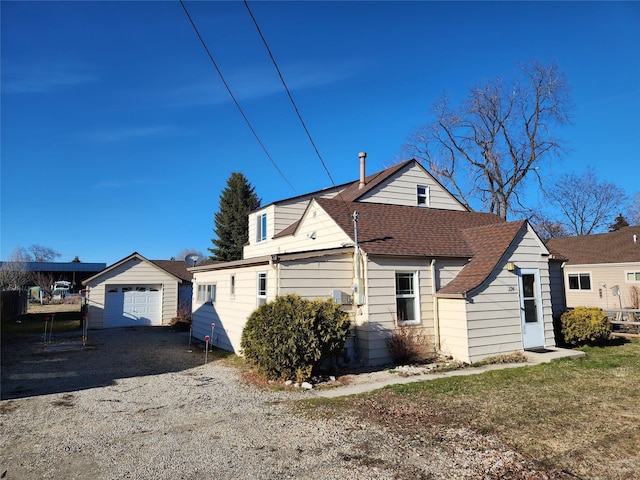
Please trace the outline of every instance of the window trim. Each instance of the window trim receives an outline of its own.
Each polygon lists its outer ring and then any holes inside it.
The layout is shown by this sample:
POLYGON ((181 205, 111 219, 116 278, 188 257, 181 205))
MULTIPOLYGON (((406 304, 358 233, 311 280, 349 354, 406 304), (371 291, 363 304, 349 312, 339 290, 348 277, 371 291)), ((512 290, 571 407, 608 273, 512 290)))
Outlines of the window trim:
POLYGON ((394 284, 396 303, 396 325, 417 325, 421 324, 420 309, 419 273, 417 270, 399 270, 394 272, 394 278, 395 286, 394 284), (415 318, 410 320, 400 320, 398 317, 398 299, 406 299, 408 298, 412 298, 415 318), (412 291, 410 294, 404 293, 398 293, 398 275, 411 275, 412 291))
POLYGON ((265 304, 267 301, 267 297, 268 285, 267 287, 268 276, 266 271, 257 271, 256 274, 256 304, 259 306, 265 304), (265 279, 264 280, 264 290, 261 289, 261 278, 265 279))
POLYGON ((235 298, 236 279, 236 275, 235 273, 230 275, 230 296, 231 298, 235 298))
POLYGON ((416 190, 416 198, 417 206, 425 208, 430 207, 430 190, 429 186, 421 185, 417 185, 416 190), (424 189, 424 193, 422 195, 420 191, 422 189, 424 189), (425 200, 421 203, 421 199, 425 200))
POLYGON ((256 243, 261 243, 267 241, 267 212, 256 213, 256 243))
POLYGON ((217 287, 215 283, 198 283, 196 286, 196 303, 203 304, 214 304, 216 301, 217 291, 217 287))
POLYGON ((625 283, 640 283, 640 270, 625 270, 624 275, 625 273, 625 283), (635 279, 634 280, 630 280, 628 279, 629 275, 634 275, 635 279))
POLYGON ((571 273, 567 273, 567 287, 569 291, 577 292, 580 291, 593 291, 593 281, 591 272, 573 272, 571 273), (589 288, 583 288, 581 278, 583 276, 588 276, 589 282, 589 288), (572 288, 570 281, 571 277, 577 277, 578 284, 578 288, 572 288))

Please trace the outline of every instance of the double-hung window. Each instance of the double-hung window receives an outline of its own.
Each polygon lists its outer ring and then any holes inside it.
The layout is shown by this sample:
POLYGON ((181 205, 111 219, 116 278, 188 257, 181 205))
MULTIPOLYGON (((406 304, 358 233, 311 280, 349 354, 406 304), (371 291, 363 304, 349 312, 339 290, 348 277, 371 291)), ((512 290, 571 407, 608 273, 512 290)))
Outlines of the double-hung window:
POLYGON ((591 278, 590 273, 577 273, 575 274, 568 274, 568 284, 570 290, 591 290, 591 278))
POLYGON ((216 299, 216 284, 197 284, 197 295, 196 300, 200 303, 215 303, 216 299))
POLYGON ((416 272, 396 272, 395 276, 396 294, 396 304, 397 324, 419 323, 418 287, 417 276, 416 272))
POLYGON ((640 282, 640 271, 628 271, 630 272, 625 272, 625 281, 629 283, 640 282))
POLYGON ((267 301, 267 272, 258 272, 257 277, 257 305, 259 306, 265 304, 267 301))
POLYGON ((417 188, 417 205, 423 207, 428 207, 429 205, 429 188, 425 186, 418 185, 417 188))
POLYGON ((256 216, 257 220, 256 225, 256 242, 262 242, 266 241, 267 237, 267 213, 261 213, 256 216))

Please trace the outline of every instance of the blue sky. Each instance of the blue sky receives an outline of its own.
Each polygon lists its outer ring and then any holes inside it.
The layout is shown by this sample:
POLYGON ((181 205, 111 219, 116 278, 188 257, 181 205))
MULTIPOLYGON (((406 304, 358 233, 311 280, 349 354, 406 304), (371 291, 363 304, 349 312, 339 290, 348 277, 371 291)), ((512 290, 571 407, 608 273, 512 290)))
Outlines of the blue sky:
MULTIPOLYGON (((135 251, 151 259, 171 258, 187 247, 205 251, 213 236, 213 218, 230 172, 240 171, 247 177, 264 204, 332 185, 298 120, 242 1, 185 3, 230 86, 261 139, 289 183, 273 167, 232 102, 178 2, 1 2, 1 259, 7 259, 15 247, 42 244, 63 254, 58 261, 115 262, 135 251)), ((593 167, 601 180, 615 183, 631 195, 640 190, 640 2, 261 2, 249 3, 316 144, 336 184, 358 178, 358 152, 367 151, 367 172, 375 172, 395 162, 409 133, 429 120, 430 107, 446 91, 453 99, 465 97, 470 87, 499 77, 512 78, 517 63, 534 58, 544 63, 556 62, 572 86, 573 124, 559 131, 569 150, 562 162, 546 167, 548 177, 593 167)))

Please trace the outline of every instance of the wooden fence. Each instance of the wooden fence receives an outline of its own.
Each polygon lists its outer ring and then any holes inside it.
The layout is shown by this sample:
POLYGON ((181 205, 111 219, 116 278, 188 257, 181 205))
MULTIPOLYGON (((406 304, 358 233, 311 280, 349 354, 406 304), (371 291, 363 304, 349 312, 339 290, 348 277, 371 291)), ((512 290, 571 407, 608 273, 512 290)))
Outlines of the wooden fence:
POLYGON ((0 322, 9 321, 27 312, 27 291, 15 291, 4 291, 0 292, 0 322))

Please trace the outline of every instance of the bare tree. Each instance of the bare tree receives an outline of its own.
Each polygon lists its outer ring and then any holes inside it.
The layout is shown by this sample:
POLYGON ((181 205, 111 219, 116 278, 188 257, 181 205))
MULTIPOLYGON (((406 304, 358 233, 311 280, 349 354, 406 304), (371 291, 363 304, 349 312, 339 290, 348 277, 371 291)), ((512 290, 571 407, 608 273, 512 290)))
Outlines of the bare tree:
POLYGON ((563 174, 544 195, 562 212, 562 221, 571 235, 586 235, 600 231, 607 227, 609 223, 625 202, 626 198, 624 190, 614 184, 604 181, 599 181, 593 169, 588 167, 584 174, 579 176, 573 173, 563 174))
POLYGON ((521 204, 518 197, 524 186, 523 181, 532 172, 540 183, 536 168, 540 162, 561 155, 561 141, 552 134, 552 126, 569 123, 569 86, 555 64, 547 65, 532 61, 520 67, 521 76, 508 83, 498 79, 486 85, 472 88, 460 108, 451 106, 446 95, 434 106, 434 122, 414 132, 403 149, 404 156, 412 156, 425 162, 431 172, 468 207, 470 198, 479 197, 487 210, 506 219, 516 203, 521 204))
POLYGON ((41 262, 51 262, 62 255, 51 248, 47 247, 38 244, 34 244, 26 248, 20 248, 22 256, 26 261, 41 262))
POLYGON ((540 237, 545 242, 551 238, 565 237, 569 235, 562 222, 550 218, 538 213, 535 213, 530 216, 529 220, 536 232, 540 237))
POLYGON ((637 192, 633 197, 627 210, 628 214, 628 219, 631 225, 640 225, 640 192, 637 192))
POLYGON ((16 248, 12 253, 10 259, 4 262, 0 268, 0 290, 16 290, 27 284, 31 278, 31 274, 26 267, 26 260, 20 248, 16 248))

